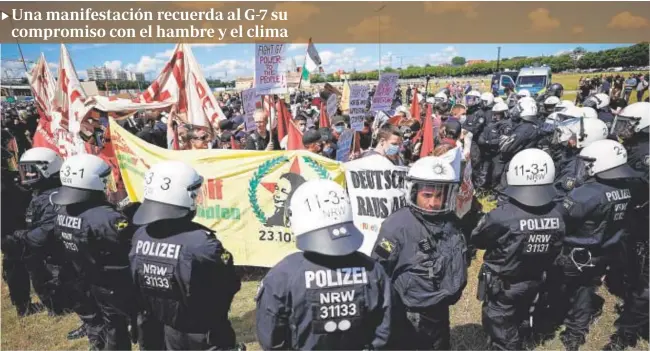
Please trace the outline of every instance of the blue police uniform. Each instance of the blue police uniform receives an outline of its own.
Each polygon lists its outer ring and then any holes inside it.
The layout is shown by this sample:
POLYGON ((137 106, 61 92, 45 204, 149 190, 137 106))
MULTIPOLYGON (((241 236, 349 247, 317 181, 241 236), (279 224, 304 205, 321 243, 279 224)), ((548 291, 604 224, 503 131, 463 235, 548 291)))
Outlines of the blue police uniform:
POLYGON ((484 216, 472 233, 471 241, 477 248, 486 250, 484 257, 484 263, 479 278, 479 300, 483 300, 482 316, 483 324, 492 346, 502 349, 515 350, 523 348, 519 330, 520 325, 532 315, 530 309, 539 293, 546 272, 552 268, 554 260, 561 249, 565 226, 561 213, 553 202, 539 207, 527 207, 512 200, 507 202, 503 202, 495 209, 484 216))
POLYGON ((593 302, 598 299, 596 291, 607 268, 612 260, 612 256, 620 247, 624 239, 627 208, 632 198, 632 190, 627 183, 619 179, 609 180, 598 180, 593 177, 588 179, 580 186, 572 190, 567 196, 560 207, 565 218, 567 229, 562 251, 556 262, 566 277, 563 285, 565 321, 566 328, 561 337, 563 343, 568 350, 576 350, 580 345, 584 344, 590 321, 596 312, 597 304, 593 302))
POLYGON ((31 286, 27 267, 22 257, 25 249, 20 240, 14 235, 16 230, 24 230, 26 226, 24 213, 30 202, 30 194, 18 187, 13 180, 16 175, 12 172, 6 171, 3 167, 1 180, 2 188, 2 220, 1 232, 2 268, 2 276, 7 285, 11 302, 16 308, 19 315, 24 315, 29 313, 31 299, 30 294, 31 286))
POLYGON ((390 281, 383 268, 369 257, 357 252, 344 256, 327 256, 312 252, 297 252, 285 258, 269 271, 261 284, 256 297, 257 304, 256 323, 258 340, 264 350, 281 349, 317 349, 340 350, 383 349, 388 342, 391 330, 391 292, 390 281))
POLYGON ((214 232, 185 218, 160 220, 138 228, 133 237, 131 250, 129 256, 132 276, 136 289, 139 302, 140 348, 146 350, 166 349, 170 350, 231 349, 235 347, 235 334, 227 315, 234 295, 240 290, 241 282, 234 269, 233 258, 216 237, 214 232))
POLYGON ((514 124, 508 138, 500 144, 500 155, 499 162, 495 164, 494 177, 494 182, 501 182, 496 185, 496 189, 503 189, 507 184, 505 177, 505 174, 510 161, 514 155, 523 150, 534 147, 537 145, 539 138, 538 127, 536 123, 522 119, 519 123, 514 124))
POLYGON ((498 181, 499 178, 495 178, 495 173, 501 167, 500 162, 501 155, 499 152, 499 145, 501 141, 501 137, 509 135, 512 131, 513 126, 512 121, 505 119, 502 120, 489 122, 479 137, 478 143, 482 150, 479 181, 477 186, 481 186, 486 189, 492 189, 494 181, 498 181))
POLYGON ((72 267, 66 261, 64 256, 63 247, 54 232, 57 216, 57 206, 52 203, 52 195, 58 192, 59 187, 36 191, 27 209, 25 216, 27 227, 21 235, 26 248, 26 255, 25 259, 35 291, 41 301, 53 315, 63 314, 69 306, 68 295, 64 288, 62 281, 72 267), (68 272, 61 272, 66 269, 68 272))
POLYGON ((398 349, 450 349, 450 340, 449 307, 459 300, 467 282, 467 247, 463 233, 457 226, 455 215, 425 216, 407 206, 391 214, 382 224, 372 256, 382 265, 393 282, 395 311, 394 322, 398 349))
POLYGON ((602 110, 598 110, 597 113, 598 119, 599 119, 605 123, 609 131, 610 128, 611 129, 613 121, 614 121, 614 115, 609 111, 609 107, 606 107, 606 108, 602 110))
POLYGON ((93 348, 115 350, 131 350, 131 343, 128 330, 129 323, 134 313, 134 298, 129 270, 128 254, 132 232, 125 217, 114 209, 111 204, 99 199, 59 207, 56 221, 55 234, 63 244, 66 258, 73 264, 75 276, 72 280, 72 290, 76 296, 71 299, 77 303, 73 308, 85 323, 90 344, 93 348))

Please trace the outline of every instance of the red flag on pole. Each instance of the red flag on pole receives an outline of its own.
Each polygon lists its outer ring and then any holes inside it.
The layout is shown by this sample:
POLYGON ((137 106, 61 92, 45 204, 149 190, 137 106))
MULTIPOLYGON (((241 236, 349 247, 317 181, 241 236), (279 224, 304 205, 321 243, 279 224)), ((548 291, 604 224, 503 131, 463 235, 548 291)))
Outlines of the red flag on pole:
POLYGON ((428 156, 434 149, 434 132, 432 116, 432 105, 427 103, 427 110, 425 118, 423 125, 421 129, 422 133, 422 143, 420 153, 420 158, 428 156))
POLYGON ((319 128, 331 128, 330 118, 327 114, 327 112, 326 107, 324 102, 321 102, 320 107, 320 113, 319 128))
POLYGON ((410 111, 412 118, 414 118, 421 122, 422 122, 420 114, 420 107, 418 99, 417 88, 415 88, 413 92, 413 97, 411 102, 410 111))
POLYGON ((304 150, 305 148, 302 141, 303 134, 298 128, 293 121, 288 121, 288 131, 287 150, 304 150))
POLYGON ((233 134, 230 139, 231 147, 231 149, 236 150, 240 149, 239 144, 236 142, 235 137, 233 134))
POLYGON ((292 120, 290 112, 287 110, 285 102, 281 100, 276 103, 276 116, 277 120, 278 140, 282 140, 288 133, 288 129, 290 124, 292 120))

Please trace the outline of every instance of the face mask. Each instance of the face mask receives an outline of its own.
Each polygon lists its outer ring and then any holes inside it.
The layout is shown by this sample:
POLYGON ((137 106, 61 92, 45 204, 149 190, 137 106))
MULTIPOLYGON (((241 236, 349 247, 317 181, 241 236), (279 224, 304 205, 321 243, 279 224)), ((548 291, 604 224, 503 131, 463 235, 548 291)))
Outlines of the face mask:
POLYGON ((301 132, 303 132, 304 133, 307 129, 307 127, 305 126, 301 126, 303 127, 300 127, 301 132))
POLYGON ((342 126, 335 126, 335 128, 334 128, 337 133, 340 134, 344 131, 344 127, 342 126))
POLYGON ((391 143, 385 151, 386 155, 391 156, 396 155, 399 151, 400 146, 398 145, 392 145, 391 143))
POLYGON ((462 124, 460 125, 464 125, 466 121, 467 117, 466 115, 462 115, 460 116, 459 117, 459 122, 462 124))

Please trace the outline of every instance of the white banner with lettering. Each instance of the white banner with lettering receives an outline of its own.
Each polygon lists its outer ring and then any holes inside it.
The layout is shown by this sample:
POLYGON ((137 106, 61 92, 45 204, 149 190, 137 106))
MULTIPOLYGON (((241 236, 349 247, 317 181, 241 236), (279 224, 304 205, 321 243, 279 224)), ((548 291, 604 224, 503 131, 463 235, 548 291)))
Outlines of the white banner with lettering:
POLYGON ((406 205, 406 196, 405 177, 408 171, 408 167, 394 165, 385 157, 378 155, 372 155, 353 161, 344 164, 346 171, 346 181, 354 216, 354 223, 365 236, 363 244, 359 251, 370 255, 376 241, 382 222, 391 214, 406 205))
POLYGON ((285 66, 285 57, 287 46, 286 44, 256 44, 255 51, 255 87, 257 95, 263 95, 284 94, 288 93, 288 90, 285 66))

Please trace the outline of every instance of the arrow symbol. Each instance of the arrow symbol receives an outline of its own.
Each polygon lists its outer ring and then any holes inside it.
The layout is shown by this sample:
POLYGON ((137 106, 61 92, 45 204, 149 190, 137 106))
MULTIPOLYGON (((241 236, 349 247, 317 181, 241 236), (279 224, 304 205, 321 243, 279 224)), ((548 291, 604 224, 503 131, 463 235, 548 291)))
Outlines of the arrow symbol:
POLYGON ((4 20, 8 18, 9 17, 6 13, 2 12, 0 12, 1 16, 1 20, 4 20))

